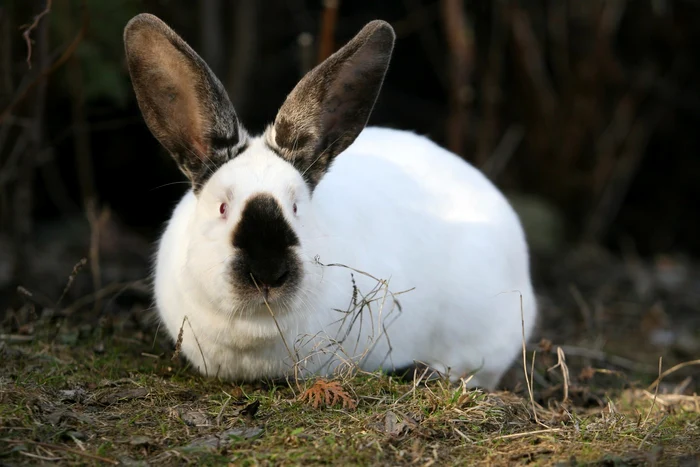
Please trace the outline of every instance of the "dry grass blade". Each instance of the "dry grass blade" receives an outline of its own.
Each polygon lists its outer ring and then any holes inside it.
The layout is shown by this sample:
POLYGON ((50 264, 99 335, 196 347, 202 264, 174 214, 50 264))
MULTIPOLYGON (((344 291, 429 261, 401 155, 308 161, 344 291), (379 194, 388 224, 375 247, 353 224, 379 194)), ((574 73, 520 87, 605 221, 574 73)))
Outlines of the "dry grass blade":
POLYGON ((119 463, 115 460, 96 455, 79 450, 60 445, 57 445, 29 440, 24 440, 2 439, 2 441, 11 444, 19 445, 24 444, 30 444, 47 449, 59 450, 94 460, 115 465, 119 465, 119 463))
POLYGON ((83 258, 77 263, 76 263, 70 275, 61 295, 57 301, 55 306, 59 307, 63 299, 69 290, 75 279, 75 278, 87 263, 87 258, 83 258))
POLYGON ((183 339, 185 319, 184 317, 180 328, 178 334, 175 344, 175 348, 173 354, 171 358, 171 361, 175 361, 179 356, 181 352, 183 339))
POLYGON ((569 391, 570 381, 569 370, 565 360, 565 355, 563 350, 561 347, 557 347, 557 356, 558 360, 556 364, 548 369, 547 371, 550 371, 560 367, 564 381, 563 391, 564 391, 562 403, 566 403, 570 397, 568 397, 569 391))
MULTIPOLYGON (((648 420, 653 410, 656 405, 656 402, 658 394, 659 385, 657 384, 656 384, 654 397, 653 400, 652 405, 651 405, 644 421, 642 425, 644 426, 648 420)), ((659 376, 657 380, 658 381, 660 382, 662 377, 662 357, 660 357, 659 360, 659 366, 658 364, 659 372, 659 376)))
POLYGON ((559 428, 546 428, 548 429, 537 430, 528 432, 516 433, 505 435, 498 436, 491 438, 491 441, 507 439, 511 439, 532 436, 536 436, 541 434, 561 432, 563 430, 559 428))
POLYGON ((654 388, 658 386, 662 379, 671 374, 685 367, 695 365, 700 365, 700 359, 696 359, 698 360, 694 360, 678 364, 660 374, 658 378, 649 386, 648 390, 650 391, 654 388))
POLYGON ((208 377, 209 376, 207 364, 206 359, 199 341, 196 335, 189 319, 186 315, 183 321, 186 321, 189 326, 191 331, 199 350, 201 356, 205 371, 205 375, 208 377))
POLYGON ((251 278, 256 288, 263 298, 264 303, 272 318, 280 336, 294 366, 295 370, 295 382, 299 390, 300 388, 298 380, 297 367, 297 360, 294 354, 288 344, 284 334, 273 311, 268 302, 266 298, 253 275, 251 273, 251 278))
POLYGON ((639 444, 639 449, 642 449, 643 446, 647 441, 652 434, 657 431, 660 426, 666 421, 669 415, 667 414, 650 430, 649 430, 639 444))
MULTIPOLYGON (((523 368, 525 378, 532 409, 533 416, 536 422, 539 423, 535 401, 534 402, 533 387, 534 382, 531 379, 528 373, 527 366, 526 341, 523 304, 523 298, 521 293, 519 292, 521 321, 522 341, 522 346, 523 368)), ((534 352, 533 354, 533 365, 534 363, 534 352)))

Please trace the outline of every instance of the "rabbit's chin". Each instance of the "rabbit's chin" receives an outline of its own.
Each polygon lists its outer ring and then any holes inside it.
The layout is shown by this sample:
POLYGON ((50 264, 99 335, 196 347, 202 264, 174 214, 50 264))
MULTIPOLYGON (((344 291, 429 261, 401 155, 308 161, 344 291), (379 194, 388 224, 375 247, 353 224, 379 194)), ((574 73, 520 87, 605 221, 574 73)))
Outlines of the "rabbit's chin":
POLYGON ((235 301, 241 307, 248 310, 254 314, 258 312, 269 314, 270 308, 275 312, 279 309, 281 313, 286 309, 294 306, 300 293, 300 288, 301 284, 296 281, 279 287, 274 287, 268 288, 260 285, 238 284, 234 285, 234 293, 235 301))

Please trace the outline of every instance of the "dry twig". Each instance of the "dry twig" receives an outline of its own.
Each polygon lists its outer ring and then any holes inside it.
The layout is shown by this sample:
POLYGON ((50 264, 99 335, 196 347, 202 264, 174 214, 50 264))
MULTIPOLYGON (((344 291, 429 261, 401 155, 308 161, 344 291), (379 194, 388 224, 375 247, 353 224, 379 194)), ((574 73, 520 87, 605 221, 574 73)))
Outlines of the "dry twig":
POLYGON ((56 307, 58 308, 68 291, 72 285, 76 277, 82 269, 87 263, 87 258, 82 258, 79 262, 75 264, 72 271, 68 278, 67 282, 62 293, 56 303, 56 307))
POLYGON ((26 30, 24 31, 23 36, 27 45, 27 55, 26 59, 29 69, 31 69, 32 45, 30 35, 33 30, 36 29, 39 23, 43 17, 50 13, 52 5, 52 0, 46 0, 46 5, 43 11, 34 17, 34 21, 29 25, 22 26, 21 28, 26 30))
POLYGON ((448 122, 447 143, 450 150, 460 155, 465 155, 465 136, 468 124, 468 108, 473 98, 473 91, 470 85, 470 80, 473 67, 474 55, 474 48, 473 33, 466 19, 463 2, 459 0, 443 0, 441 4, 444 24, 450 53, 450 114, 448 122))
POLYGON ((47 66, 39 72, 35 79, 18 91, 16 96, 0 115, 0 123, 2 123, 11 113, 16 106, 26 98, 30 90, 43 81, 67 61, 73 54, 84 37, 87 29, 88 19, 88 15, 85 0, 83 0, 83 21, 80 29, 73 40, 66 48, 59 58, 50 65, 47 66))
POLYGON ((335 42, 334 38, 338 15, 338 12, 340 0, 324 0, 323 3, 324 8, 322 18, 317 63, 320 63, 327 58, 334 52, 335 46, 335 42))

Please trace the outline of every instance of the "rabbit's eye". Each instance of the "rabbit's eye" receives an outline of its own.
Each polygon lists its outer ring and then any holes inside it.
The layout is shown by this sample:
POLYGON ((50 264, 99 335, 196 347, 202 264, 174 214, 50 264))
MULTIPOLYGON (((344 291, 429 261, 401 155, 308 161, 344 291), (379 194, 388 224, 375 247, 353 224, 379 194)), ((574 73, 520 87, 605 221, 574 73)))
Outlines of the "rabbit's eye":
POLYGON ((219 208, 220 214, 225 218, 227 214, 228 208, 228 207, 227 203, 221 203, 221 204, 219 208))
POLYGON ((293 205, 293 211, 296 216, 297 213, 297 205, 295 202, 293 205))

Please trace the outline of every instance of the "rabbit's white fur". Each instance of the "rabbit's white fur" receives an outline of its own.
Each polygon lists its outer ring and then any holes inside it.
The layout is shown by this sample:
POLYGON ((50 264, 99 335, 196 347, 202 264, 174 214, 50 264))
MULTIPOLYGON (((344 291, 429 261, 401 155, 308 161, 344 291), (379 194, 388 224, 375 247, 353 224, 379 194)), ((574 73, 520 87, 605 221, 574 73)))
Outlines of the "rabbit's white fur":
POLYGON ((141 13, 124 28, 127 62, 139 105, 148 126, 193 184, 177 206, 159 244, 154 272, 156 307, 168 333, 174 340, 182 331, 181 352, 201 373, 236 380, 330 373, 346 362, 368 370, 397 370, 421 363, 457 379, 475 373, 467 384, 492 390, 521 349, 521 305, 527 340, 537 318, 537 306, 530 277, 528 247, 519 219, 501 192, 477 169, 427 138, 407 131, 365 127, 387 70, 395 38, 392 26, 379 20, 370 22, 352 40, 308 73, 288 96, 274 121, 261 136, 250 137, 242 126, 220 82, 193 49, 157 17, 141 13))
MULTIPOLYGON (((310 198, 299 172, 265 146, 260 138, 253 140, 248 150, 221 167, 212 177, 197 200, 190 190, 177 206, 159 245, 155 275, 155 294, 160 315, 171 336, 177 336, 183 326, 182 353, 202 372, 225 378, 248 379, 282 375, 292 364, 288 350, 299 348, 298 338, 317 336, 317 345, 305 345, 317 358, 304 360, 299 368, 314 372, 325 360, 319 350, 336 337, 341 310, 347 310, 353 294, 350 269, 319 264, 339 263, 387 280, 391 293, 416 288, 398 296, 401 312, 393 306, 392 297, 375 302, 361 324, 358 319, 342 347, 336 360, 360 356, 367 347, 375 346, 362 362, 364 369, 404 367, 416 360, 455 377, 476 371, 469 385, 493 388, 521 348, 521 301, 527 339, 531 333, 537 309, 529 272, 528 249, 518 217, 503 196, 481 172, 428 139, 406 131, 369 127, 337 158, 310 198), (265 304, 239 310, 236 297, 228 295, 223 268, 230 252, 230 227, 221 226, 207 213, 214 212, 221 196, 243 199, 258 191, 270 192, 280 203, 300 238, 305 270, 301 298, 271 308, 285 337, 284 341, 265 304), (298 216, 291 215, 290 191, 297 192, 298 216), (379 323, 379 318, 387 321, 386 335, 379 323)), ((360 293, 366 294, 377 285, 375 280, 358 272, 353 274, 360 293)), ((241 210, 228 217, 234 226, 241 210)))

